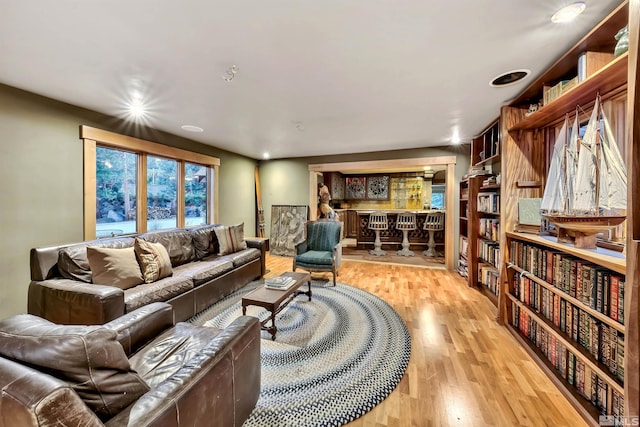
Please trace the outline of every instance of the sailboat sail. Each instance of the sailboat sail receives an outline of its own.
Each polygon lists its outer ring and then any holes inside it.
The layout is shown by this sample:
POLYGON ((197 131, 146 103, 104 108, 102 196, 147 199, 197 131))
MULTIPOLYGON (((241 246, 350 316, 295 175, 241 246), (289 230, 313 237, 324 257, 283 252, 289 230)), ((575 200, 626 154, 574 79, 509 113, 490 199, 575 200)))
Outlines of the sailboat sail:
POLYGON ((626 168, 620 154, 608 121, 605 114, 600 108, 599 99, 597 99, 580 147, 576 177, 576 187, 573 198, 574 208, 580 212, 598 214, 598 209, 626 209, 626 168), (604 127, 603 134, 599 130, 600 116, 604 127), (596 193, 596 184, 598 188, 596 193))
POLYGON ((572 127, 569 131, 567 116, 557 136, 552 155, 551 163, 548 176, 549 179, 546 186, 541 203, 541 211, 551 213, 567 213, 573 211, 573 199, 569 196, 574 193, 576 169, 577 163, 578 127, 577 114, 572 127))
POLYGON ((549 179, 545 188, 541 204, 541 211, 546 212, 562 212, 564 209, 564 204, 567 199, 566 187, 562 182, 566 180, 565 167, 565 156, 564 154, 566 145, 567 137, 568 118, 566 116, 564 123, 556 138, 549 171, 549 179))

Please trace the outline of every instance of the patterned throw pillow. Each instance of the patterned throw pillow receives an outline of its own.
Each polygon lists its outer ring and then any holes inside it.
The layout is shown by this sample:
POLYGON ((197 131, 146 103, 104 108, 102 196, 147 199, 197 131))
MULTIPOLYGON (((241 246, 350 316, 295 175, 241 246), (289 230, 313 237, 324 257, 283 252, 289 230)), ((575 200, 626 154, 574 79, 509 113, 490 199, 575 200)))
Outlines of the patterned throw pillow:
POLYGON ((218 241, 220 249, 220 255, 224 255, 234 253, 247 248, 247 245, 244 239, 244 223, 230 226, 220 226, 214 228, 218 241))
POLYGON ((136 237, 134 245, 135 252, 139 261, 145 283, 151 283, 158 280, 172 275, 172 267, 168 252, 162 244, 149 242, 136 237))
POLYGON ((143 283, 143 277, 133 247, 127 248, 104 248, 88 246, 86 249, 87 257, 92 273, 92 282, 96 284, 114 286, 118 287, 122 289, 126 289, 143 283))

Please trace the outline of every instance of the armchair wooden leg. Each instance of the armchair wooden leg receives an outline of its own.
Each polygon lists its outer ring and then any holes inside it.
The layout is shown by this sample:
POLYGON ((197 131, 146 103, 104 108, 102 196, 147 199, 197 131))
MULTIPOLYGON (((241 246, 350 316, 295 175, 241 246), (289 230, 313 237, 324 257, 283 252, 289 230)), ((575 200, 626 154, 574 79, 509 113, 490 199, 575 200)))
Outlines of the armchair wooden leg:
POLYGON ((333 270, 333 284, 335 288, 336 285, 336 277, 337 273, 335 267, 333 270))

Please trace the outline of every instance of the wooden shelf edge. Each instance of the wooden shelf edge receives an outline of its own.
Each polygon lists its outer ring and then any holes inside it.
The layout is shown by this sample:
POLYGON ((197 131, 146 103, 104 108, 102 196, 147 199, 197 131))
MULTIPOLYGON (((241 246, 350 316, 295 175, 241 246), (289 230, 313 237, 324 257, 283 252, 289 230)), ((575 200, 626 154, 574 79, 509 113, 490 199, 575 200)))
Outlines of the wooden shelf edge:
POLYGON ((512 238, 526 241, 560 251, 583 259, 616 272, 622 275, 626 275, 626 259, 622 254, 609 250, 600 248, 592 249, 579 249, 570 244, 564 243, 558 243, 556 237, 535 235, 535 234, 512 232, 506 232, 507 238, 512 238))
POLYGON ((473 164, 473 166, 480 166, 496 162, 496 163, 501 160, 501 153, 500 155, 499 153, 494 155, 483 160, 481 160, 473 164))
POLYGON ((560 119, 567 113, 572 112, 579 105, 584 108, 595 100, 596 94, 607 94, 607 98, 613 96, 615 90, 626 87, 628 63, 628 53, 624 53, 567 92, 529 116, 517 123, 509 129, 509 132, 523 130, 528 130, 541 127, 560 119))

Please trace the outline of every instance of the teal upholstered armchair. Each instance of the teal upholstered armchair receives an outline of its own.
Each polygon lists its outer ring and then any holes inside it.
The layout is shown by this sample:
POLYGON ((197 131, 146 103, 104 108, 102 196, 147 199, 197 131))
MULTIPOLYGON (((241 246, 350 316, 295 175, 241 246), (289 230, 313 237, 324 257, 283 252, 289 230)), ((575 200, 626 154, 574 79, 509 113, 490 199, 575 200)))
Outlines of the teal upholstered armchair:
POLYGON ((330 220, 320 220, 305 223, 305 239, 296 245, 296 254, 293 261, 293 272, 298 268, 306 270, 310 272, 329 271, 333 272, 333 282, 335 287, 336 281, 337 271, 340 266, 342 249, 341 242, 342 222, 330 220))

